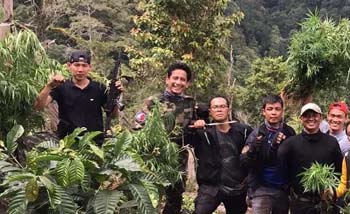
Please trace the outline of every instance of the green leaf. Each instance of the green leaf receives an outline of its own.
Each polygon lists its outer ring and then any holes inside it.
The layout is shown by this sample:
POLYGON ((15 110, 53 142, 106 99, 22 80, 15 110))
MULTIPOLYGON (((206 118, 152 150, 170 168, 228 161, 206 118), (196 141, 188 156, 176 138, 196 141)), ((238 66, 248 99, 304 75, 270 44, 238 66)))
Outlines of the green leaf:
POLYGON ((126 155, 123 156, 111 164, 120 168, 126 169, 127 171, 131 171, 135 172, 137 171, 141 171, 141 169, 140 165, 133 160, 130 156, 126 155))
POLYGON ((104 154, 103 150, 102 150, 98 147, 94 145, 90 144, 89 145, 94 154, 100 158, 102 160, 104 160, 104 154))
POLYGON ((39 176, 39 179, 41 182, 50 192, 54 191, 54 185, 55 185, 50 179, 45 176, 39 176))
POLYGON ((8 187, 7 185, 5 190, 6 191, 4 191, 0 194, 0 198, 8 198, 12 197, 15 193, 21 190, 23 190, 24 184, 21 182, 12 182, 14 183, 10 183, 8 187))
POLYGON ((9 214, 22 214, 26 213, 27 207, 27 202, 28 204, 26 197, 24 189, 21 189, 23 190, 17 192, 10 200, 10 202, 8 210, 7 210, 9 214))
POLYGON ((13 164, 6 161, 0 161, 0 172, 1 172, 5 174, 10 173, 8 172, 12 172, 21 171, 21 169, 17 167, 16 168, 13 164))
POLYGON ((26 185, 25 188, 25 193, 26 197, 29 202, 35 202, 38 197, 39 193, 39 189, 38 184, 36 178, 32 178, 34 179, 29 180, 26 185))
POLYGON ((339 178, 337 176, 340 174, 334 172, 334 168, 333 165, 329 166, 326 164, 320 164, 316 162, 315 162, 307 169, 297 176, 301 176, 301 182, 304 188, 304 192, 311 192, 320 194, 321 193, 326 189, 336 189, 339 182, 339 178))
POLYGON ((96 214, 114 214, 117 207, 120 201, 120 199, 123 195, 123 193, 119 191, 115 190, 111 191, 107 190, 99 190, 96 195, 95 197, 94 206, 94 210, 96 214))
POLYGON ((72 197, 60 186, 56 184, 53 192, 49 192, 50 196, 51 199, 53 204, 51 204, 52 208, 56 211, 61 214, 75 214, 77 210, 77 206, 74 201, 72 197))
POLYGON ((24 131, 24 130, 23 126, 19 125, 15 125, 10 131, 7 135, 6 140, 6 147, 8 151, 9 154, 11 154, 16 150, 17 146, 17 145, 16 141, 23 135, 24 131))
POLYGON ((138 202, 135 200, 129 200, 131 201, 127 201, 123 203, 120 207, 120 209, 124 209, 136 207, 138 206, 138 202))
POLYGON ((86 148, 84 147, 88 144, 95 143, 91 140, 95 137, 100 134, 102 133, 99 131, 92 131, 94 132, 89 132, 85 133, 83 137, 79 140, 79 148, 81 149, 86 148))
POLYGON ((36 176, 35 174, 27 172, 19 172, 21 173, 12 174, 7 177, 6 181, 10 182, 17 181, 24 181, 35 178, 36 176))
POLYGON ((41 148, 48 149, 59 148, 59 144, 54 141, 48 140, 49 141, 45 141, 37 145, 36 148, 41 148))
POLYGON ((68 186, 69 182, 69 168, 71 160, 69 159, 65 159, 57 163, 56 172, 56 176, 58 184, 62 185, 64 187, 68 186))
POLYGON ((69 148, 71 148, 73 144, 75 144, 77 141, 78 135, 79 137, 81 133, 87 130, 85 127, 79 127, 81 128, 76 128, 73 132, 65 137, 64 137, 63 141, 64 145, 64 147, 69 148))
POLYGON ((73 184, 79 184, 83 181, 85 174, 85 169, 84 165, 80 159, 81 158, 76 158, 72 160, 70 164, 69 170, 70 182, 69 180, 70 185, 73 184))
POLYGON ((145 181, 141 181, 148 193, 150 197, 153 207, 157 207, 159 202, 160 202, 159 198, 159 194, 158 187, 154 184, 150 182, 143 180, 145 181))
POLYGON ((138 211, 139 209, 140 213, 147 214, 156 214, 157 212, 155 208, 153 206, 149 195, 147 191, 142 185, 134 184, 129 184, 128 186, 133 196, 136 200, 138 204, 138 211))
POLYGON ((56 171, 57 179, 58 183, 64 187, 66 187, 75 184, 80 184, 83 180, 85 173, 85 169, 84 165, 80 159, 76 158, 72 160, 67 158, 67 159, 61 161, 57 163, 56 171))

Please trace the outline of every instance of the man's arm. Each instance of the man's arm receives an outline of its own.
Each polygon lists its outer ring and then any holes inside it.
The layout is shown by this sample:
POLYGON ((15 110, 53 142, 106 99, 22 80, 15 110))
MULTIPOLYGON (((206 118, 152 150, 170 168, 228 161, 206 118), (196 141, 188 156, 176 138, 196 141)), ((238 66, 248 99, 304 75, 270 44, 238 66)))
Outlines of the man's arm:
MULTIPOLYGON (((118 104, 115 104, 111 113, 111 117, 113 117, 113 118, 117 116, 120 110, 121 112, 123 109, 122 105, 121 107, 120 104, 121 103, 116 103, 118 104)), ((120 91, 120 93, 124 92, 124 87, 121 81, 119 79, 117 82, 116 80, 115 87, 116 89, 120 91)), ((119 98, 120 94, 119 96, 116 98, 119 98)), ((119 102, 118 100, 117 102, 119 102)))
POLYGON ((36 99, 34 106, 37 111, 41 111, 42 110, 51 102, 52 102, 52 96, 51 98, 50 93, 52 89, 50 86, 46 85, 39 94, 36 99))
POLYGON ((52 89, 64 83, 65 79, 62 75, 58 74, 52 77, 52 78, 47 84, 41 91, 37 97, 35 102, 34 106, 37 111, 41 111, 42 110, 53 100, 50 94, 52 90, 52 89))
POLYGON ((262 139, 258 139, 258 129, 255 129, 255 130, 251 132, 246 141, 245 145, 242 150, 240 157, 241 163, 242 166, 250 168, 255 166, 255 164, 258 154, 260 151, 262 142, 260 140, 262 139))

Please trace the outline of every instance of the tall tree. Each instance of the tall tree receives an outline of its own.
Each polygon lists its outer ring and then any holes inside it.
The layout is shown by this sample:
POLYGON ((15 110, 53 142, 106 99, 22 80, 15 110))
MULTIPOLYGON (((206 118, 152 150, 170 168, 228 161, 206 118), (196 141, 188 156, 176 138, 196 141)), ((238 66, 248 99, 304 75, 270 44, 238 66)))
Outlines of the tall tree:
POLYGON ((255 60, 252 66, 250 74, 247 78, 246 82, 246 86, 243 88, 237 88, 236 96, 236 100, 240 108, 238 109, 244 109, 244 111, 248 113, 248 121, 252 124, 258 125, 261 121, 261 117, 262 99, 268 94, 280 94, 283 88, 287 81, 287 74, 288 68, 286 62, 283 61, 282 56, 277 58, 267 58, 259 59, 255 60))
POLYGON ((222 79, 228 65, 223 53, 225 52, 227 39, 231 32, 233 26, 243 18, 243 14, 239 12, 228 15, 224 15, 228 0, 160 0, 154 1, 140 0, 138 6, 140 14, 134 18, 136 26, 131 32, 140 45, 138 46, 129 46, 128 50, 132 56, 131 63, 132 67, 137 70, 140 79, 152 82, 156 78, 158 83, 163 80, 165 67, 175 59, 184 61, 190 64, 195 72, 195 90, 197 94, 203 93, 207 87, 211 87, 216 88, 215 84, 222 79))
POLYGON ((48 53, 54 57, 64 60, 70 51, 69 47, 89 49, 94 55, 93 60, 94 68, 102 74, 111 69, 113 62, 111 55, 122 48, 122 46, 130 40, 129 32, 132 25, 131 15, 135 6, 135 0, 118 0, 114 1, 102 0, 98 0, 94 1, 90 0, 85 1, 79 0, 67 1, 63 0, 37 1, 24 2, 19 0, 16 6, 16 13, 21 23, 28 25, 35 31, 41 41, 49 41, 48 53))

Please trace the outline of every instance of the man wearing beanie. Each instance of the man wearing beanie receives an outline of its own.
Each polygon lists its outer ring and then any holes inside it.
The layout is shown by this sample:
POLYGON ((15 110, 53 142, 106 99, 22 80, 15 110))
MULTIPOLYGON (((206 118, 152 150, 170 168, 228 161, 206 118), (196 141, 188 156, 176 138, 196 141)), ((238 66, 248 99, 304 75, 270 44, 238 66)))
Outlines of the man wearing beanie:
POLYGON ((330 104, 327 116, 327 118, 329 126, 329 134, 337 139, 338 142, 342 153, 344 155, 350 148, 350 143, 347 137, 346 132, 344 129, 345 124, 348 110, 346 104, 343 102, 334 102, 330 104))
MULTIPOLYGON (((291 199, 290 210, 291 214, 303 214, 307 213, 312 214, 321 213, 320 206, 321 202, 321 198, 318 193, 306 192, 301 182, 301 178, 300 174, 310 167, 314 163, 333 165, 335 168, 335 172, 341 172, 342 156, 338 142, 334 137, 320 131, 319 126, 322 120, 322 112, 319 106, 314 103, 308 103, 302 107, 300 114, 300 119, 303 126, 303 129, 302 133, 287 139, 284 143, 279 146, 278 153, 278 157, 286 164, 288 171, 288 175, 291 181, 291 199)), ((328 213, 337 213, 334 209, 333 212, 328 213)))

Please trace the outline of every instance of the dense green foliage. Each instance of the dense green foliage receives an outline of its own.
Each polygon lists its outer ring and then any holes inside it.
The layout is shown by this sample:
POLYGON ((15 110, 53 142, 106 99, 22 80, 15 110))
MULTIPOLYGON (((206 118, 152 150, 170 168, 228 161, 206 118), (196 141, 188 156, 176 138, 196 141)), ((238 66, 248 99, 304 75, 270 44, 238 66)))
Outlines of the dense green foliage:
POLYGON ((209 92, 207 89, 209 85, 218 85, 221 80, 223 80, 227 65, 227 61, 224 56, 227 39, 231 32, 232 27, 243 18, 243 14, 239 12, 225 15, 224 12, 228 1, 197 0, 189 1, 175 1, 171 0, 153 1, 146 1, 140 0, 138 6, 141 15, 135 16, 134 20, 136 27, 132 29, 131 33, 140 44, 136 46, 131 46, 127 49, 132 57, 131 62, 131 66, 138 71, 138 73, 142 80, 151 81, 156 77, 158 81, 164 79, 164 71, 168 65, 176 60, 181 60, 190 64, 195 74, 194 89, 194 94, 199 96, 205 92, 209 92))
POLYGON ((42 142, 27 154, 26 166, 19 164, 13 154, 16 141, 23 133, 23 127, 17 126, 7 135, 6 144, 1 147, 2 160, 0 162, 0 171, 4 176, 2 186, 6 190, 0 194, 0 198, 9 199, 8 213, 25 213, 31 210, 39 210, 46 213, 50 210, 55 213, 91 213, 99 214, 121 212, 136 213, 148 213, 155 214, 165 187, 174 183, 181 177, 177 169, 178 151, 177 145, 170 142, 160 116, 159 108, 155 107, 144 129, 136 133, 124 132, 117 137, 111 139, 104 144, 102 148, 97 147, 92 139, 100 132, 83 133, 85 128, 77 128, 73 133, 60 140, 58 144, 52 141, 42 142), (142 152, 135 150, 141 146, 142 152))
POLYGON ((350 68, 350 24, 349 20, 345 19, 340 20, 337 24, 333 21, 328 19, 322 21, 317 15, 310 15, 301 25, 301 29, 293 35, 291 42, 288 59, 288 63, 291 69, 289 77, 293 80, 286 87, 287 92, 293 93, 295 96, 304 97, 312 94, 313 92, 321 89, 325 91, 337 91, 348 84, 350 68))
POLYGON ((30 131, 38 127, 42 122, 39 115, 34 111, 33 104, 38 92, 47 81, 50 74, 54 71, 60 71, 62 66, 55 61, 48 58, 44 49, 34 33, 28 30, 23 31, 19 31, 12 34, 0 41, 0 103, 1 107, 0 118, 0 138, 3 138, 10 129, 10 128, 16 124, 20 124, 24 126, 26 131, 30 131))
MULTIPOLYGON (((40 208, 53 213, 74 213, 83 211, 87 213, 112 213, 116 212, 133 213, 156 213, 165 187, 175 182, 180 177, 177 169, 178 149, 175 144, 170 143, 157 111, 142 131, 135 133, 124 130, 115 138, 111 139, 101 148, 95 146, 91 139, 98 133, 87 133, 78 137, 84 130, 79 128, 71 135, 60 141, 58 145, 53 142, 43 142, 28 154, 26 167, 19 163, 14 155, 18 138, 26 132, 38 129, 42 121, 32 107, 38 91, 47 81, 50 74, 62 70, 62 66, 48 57, 64 62, 71 49, 87 48, 93 53, 94 78, 100 74, 103 78, 112 65, 112 59, 117 51, 127 50, 130 57, 130 65, 136 74, 135 80, 127 90, 124 97, 129 104, 126 109, 128 118, 133 118, 133 111, 145 97, 160 91, 164 84, 166 66, 175 60, 181 60, 190 64, 195 74, 194 88, 188 91, 200 101, 206 101, 211 94, 222 93, 235 101, 235 107, 248 116, 248 121, 254 125, 261 122, 261 101, 264 96, 271 93, 280 94, 285 92, 295 98, 314 96, 314 101, 324 106, 334 99, 347 99, 350 61, 349 46, 350 27, 349 20, 340 18, 350 15, 350 3, 344 0, 291 1, 221 0, 128 0, 66 1, 62 0, 44 1, 27 1, 17 0, 15 4, 16 26, 33 29, 15 32, 0 42, 0 103, 2 107, 0 114, 0 139, 5 139, 0 145, 1 152, 0 171, 5 177, 2 185, 6 189, 0 196, 10 200, 9 213, 26 213, 40 208), (307 10, 314 11, 318 7, 316 15, 307 15, 307 10)), ((319 192, 330 183, 337 184, 332 180, 325 181, 324 177, 333 173, 317 166, 304 173, 303 179, 306 189, 319 192)), ((127 71, 125 64, 122 68, 123 73, 127 71)), ((298 103, 293 103, 299 111, 298 103)), ((295 124, 297 117, 292 117, 295 124)))
MULTIPOLYGON (((254 75, 253 61, 260 57, 274 57, 283 56, 283 60, 289 57, 294 68, 290 71, 303 73, 291 58, 296 59, 311 56, 314 49, 306 51, 309 55, 299 56, 293 53, 297 52, 295 38, 288 53, 290 39, 293 33, 306 27, 299 25, 307 16, 308 10, 313 11, 317 8, 321 17, 330 17, 333 21, 329 21, 329 26, 333 25, 334 35, 340 28, 337 24, 341 17, 349 17, 350 4, 344 0, 322 0, 314 2, 307 2, 298 0, 282 1, 225 0, 211 1, 204 0, 186 1, 161 0, 157 1, 131 0, 119 0, 111 2, 103 0, 85 2, 56 0, 52 1, 25 1, 17 0, 15 4, 15 19, 34 30, 44 45, 49 55, 63 63, 72 47, 77 48, 86 47, 92 51, 94 68, 98 73, 105 74, 112 68, 112 56, 116 50, 127 48, 131 58, 131 65, 137 75, 132 85, 127 89, 124 98, 129 104, 126 110, 126 116, 131 119, 135 110, 146 96, 158 93, 164 82, 164 70, 169 63, 175 60, 183 60, 189 63, 196 74, 194 84, 189 93, 201 101, 206 101, 208 96, 214 93, 222 93, 233 97, 233 88, 239 87, 237 94, 244 94, 246 85, 252 85, 252 80, 248 76, 254 75)), ((314 95, 316 101, 323 100, 343 99, 344 95, 337 92, 327 90, 322 87, 322 92, 314 95)), ((298 91, 302 94, 304 89, 295 84, 286 89, 298 91)), ((338 86, 337 91, 344 92, 347 85, 342 83, 332 84, 338 86)), ((324 55, 315 55, 314 68, 319 67, 316 57, 324 55)), ((336 72, 340 80, 345 80, 344 75, 336 72)), ((322 85, 318 82, 309 81, 310 85, 322 85)), ((314 26, 322 26, 321 21, 317 24, 314 17, 314 26)), ((245 112, 246 105, 237 105, 245 112)), ((331 58, 334 62, 341 63, 338 58, 331 58)), ((341 26, 345 29, 346 25, 343 19, 341 26)), ((298 36, 303 34, 305 39, 306 32, 299 32, 298 36)), ((310 40, 304 40, 305 48, 310 40)), ((344 63, 342 70, 348 66, 344 63)), ((334 47, 340 43, 332 43, 334 47)), ((249 121, 257 121, 254 117, 249 121)), ((256 107, 248 106, 249 110, 256 107)), ((346 41, 346 35, 342 42, 346 41)), ((327 79, 327 75, 321 78, 327 79)), ((256 102, 251 101, 249 105, 256 102)))
POLYGON ((271 94, 280 94, 286 83, 286 78, 288 70, 287 65, 283 60, 281 56, 277 58, 270 58, 258 59, 252 63, 252 69, 250 74, 246 80, 246 84, 244 88, 236 88, 237 97, 236 97, 238 105, 244 107, 244 110, 248 115, 252 124, 258 124, 262 121, 261 117, 262 105, 262 100, 266 95, 271 94))

